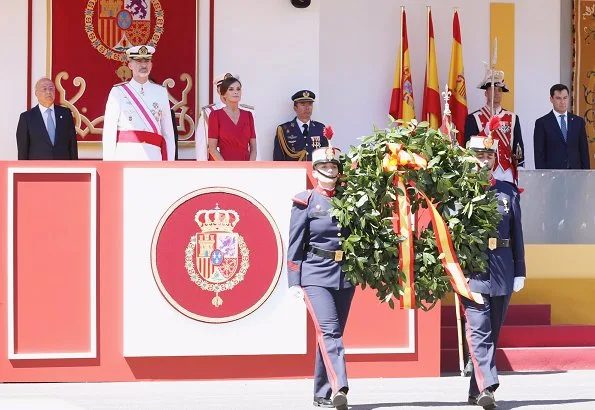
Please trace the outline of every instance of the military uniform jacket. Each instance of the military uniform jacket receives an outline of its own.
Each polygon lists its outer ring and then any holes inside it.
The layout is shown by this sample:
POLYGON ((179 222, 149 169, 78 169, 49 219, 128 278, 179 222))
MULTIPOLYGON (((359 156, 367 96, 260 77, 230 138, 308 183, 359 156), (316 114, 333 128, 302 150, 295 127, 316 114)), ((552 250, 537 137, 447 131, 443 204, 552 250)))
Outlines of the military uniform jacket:
POLYGON ((497 208, 502 217, 498 227, 499 239, 510 239, 510 247, 499 247, 493 250, 487 250, 488 259, 488 270, 484 273, 470 273, 469 285, 472 291, 488 294, 492 296, 501 296, 513 294, 513 283, 515 277, 526 277, 523 236, 521 220, 520 197, 518 189, 511 183, 492 179, 492 189, 497 190, 497 208))
POLYGON ((345 274, 342 270, 343 263, 316 255, 309 251, 310 246, 329 251, 341 250, 340 239, 349 233, 346 229, 339 228, 336 218, 330 216, 331 207, 328 192, 320 188, 315 190, 301 192, 294 197, 291 214, 287 261, 287 266, 289 286, 299 285, 304 286, 317 286, 335 289, 340 289, 352 287, 351 282, 345 280, 345 274))
MULTIPOLYGON (((502 108, 496 114, 500 119, 500 127, 493 132, 493 138, 498 139, 498 149, 496 161, 493 172, 496 179, 516 183, 517 176, 513 158, 514 154, 518 152, 522 154, 521 158, 518 161, 518 166, 524 166, 524 145, 518 116, 514 113, 502 108)), ((491 116, 489 107, 485 106, 480 109, 468 115, 465 124, 465 144, 469 141, 470 137, 476 135, 483 135, 487 136, 489 131, 487 128, 491 116)))
MULTIPOLYGON (((152 132, 151 128, 135 108, 134 103, 119 83, 111 89, 106 106, 102 141, 103 145, 103 160, 162 160, 161 152, 159 147, 144 143, 117 142, 118 131, 147 131, 152 132)), ((173 161, 175 157, 175 140, 170 108, 167 92, 163 86, 150 82, 141 85, 136 80, 132 80, 127 84, 133 89, 135 94, 146 108, 148 115, 152 116, 157 126, 158 134, 162 136, 165 141, 167 150, 167 158, 173 161)))
POLYGON ((282 124, 277 127, 277 133, 275 137, 273 160, 278 161, 301 161, 306 160, 311 161, 312 157, 312 151, 318 148, 328 146, 328 140, 323 136, 324 124, 311 120, 308 129, 308 136, 304 137, 302 130, 298 125, 295 117, 292 121, 282 124))

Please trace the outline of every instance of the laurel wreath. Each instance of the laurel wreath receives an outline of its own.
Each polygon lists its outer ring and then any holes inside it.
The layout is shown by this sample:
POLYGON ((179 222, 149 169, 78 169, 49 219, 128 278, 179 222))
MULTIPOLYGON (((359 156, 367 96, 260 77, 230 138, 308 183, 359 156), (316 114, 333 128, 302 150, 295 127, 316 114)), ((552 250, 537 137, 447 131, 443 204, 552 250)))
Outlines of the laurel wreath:
MULTIPOLYGON (((397 195, 403 195, 393 183, 396 172, 383 171, 382 161, 387 151, 387 143, 402 143, 408 153, 421 155, 428 160, 427 168, 423 170, 404 169, 400 174, 407 183, 407 192, 411 205, 411 212, 420 217, 427 209, 427 205, 417 192, 421 190, 430 198, 449 227, 454 250, 464 272, 485 272, 487 265, 487 239, 497 235, 496 227, 501 217, 498 212, 495 192, 490 190, 486 169, 481 169, 472 153, 451 142, 450 138, 440 132, 429 128, 427 122, 418 123, 414 120, 406 124, 399 120, 386 129, 375 129, 373 135, 362 137, 361 144, 342 156, 345 172, 338 182, 337 195, 330 201, 333 207, 331 214, 337 218, 340 225, 350 229, 351 235, 343 239, 342 248, 346 256, 343 268, 349 281, 364 288, 368 286, 376 290, 377 297, 393 309, 403 291, 398 279, 404 279, 405 275, 399 268, 399 243, 405 240, 393 230, 393 216, 397 195)), ((441 262, 441 258, 431 226, 426 230, 419 225, 414 233, 414 261, 416 306, 424 310, 429 310, 452 289, 441 262)))

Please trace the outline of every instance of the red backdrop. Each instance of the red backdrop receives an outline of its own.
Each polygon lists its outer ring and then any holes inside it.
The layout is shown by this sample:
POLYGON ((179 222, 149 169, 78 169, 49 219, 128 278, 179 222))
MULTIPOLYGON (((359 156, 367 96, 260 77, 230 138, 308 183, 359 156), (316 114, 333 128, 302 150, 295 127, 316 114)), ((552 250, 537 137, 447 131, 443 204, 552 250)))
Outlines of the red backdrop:
POLYGON ((157 48, 151 77, 161 85, 167 79, 172 79, 168 87, 171 104, 176 113, 180 141, 194 141, 195 108, 196 94, 197 18, 196 0, 52 0, 51 76, 56 82, 58 103, 68 106, 74 112, 79 141, 101 141, 103 115, 110 88, 126 79, 122 67, 125 63, 125 49, 138 44, 153 44, 157 48))

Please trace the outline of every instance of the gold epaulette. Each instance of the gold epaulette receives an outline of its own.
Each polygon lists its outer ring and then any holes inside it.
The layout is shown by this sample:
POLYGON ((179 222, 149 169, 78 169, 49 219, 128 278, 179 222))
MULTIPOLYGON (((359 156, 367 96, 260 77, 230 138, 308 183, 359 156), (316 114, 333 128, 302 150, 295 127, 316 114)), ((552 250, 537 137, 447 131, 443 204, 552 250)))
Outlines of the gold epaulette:
POLYGON ((248 110, 255 110, 255 107, 250 105, 244 104, 239 104, 239 106, 248 110))
POLYGON ((295 153, 288 145, 285 138, 282 126, 280 124, 277 128, 277 137, 279 141, 280 146, 285 155, 286 156, 294 160, 300 161, 304 161, 307 157, 307 151, 304 149, 295 153))

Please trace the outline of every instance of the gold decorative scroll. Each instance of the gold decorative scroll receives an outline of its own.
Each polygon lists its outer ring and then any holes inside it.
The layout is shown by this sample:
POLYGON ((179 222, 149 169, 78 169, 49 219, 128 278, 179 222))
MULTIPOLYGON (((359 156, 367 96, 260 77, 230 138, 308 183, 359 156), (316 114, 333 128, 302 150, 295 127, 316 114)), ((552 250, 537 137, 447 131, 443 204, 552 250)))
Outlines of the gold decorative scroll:
POLYGON ((195 122, 192 117, 187 114, 189 109, 188 104, 188 95, 192 89, 193 85, 193 81, 191 75, 186 73, 180 74, 180 80, 186 82, 186 86, 182 92, 181 101, 172 96, 169 90, 175 86, 175 82, 173 79, 169 78, 164 81, 162 85, 168 90, 168 95, 169 101, 173 104, 172 108, 178 121, 179 142, 186 141, 191 138, 195 131, 195 122))
POLYGON ((575 36, 574 40, 575 54, 573 94, 574 112, 585 119, 587 135, 590 141, 590 163, 591 169, 595 169, 595 0, 574 0, 574 30, 575 36))

